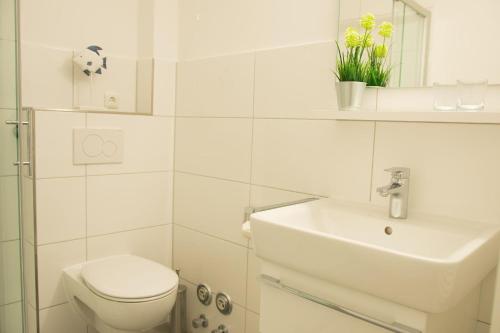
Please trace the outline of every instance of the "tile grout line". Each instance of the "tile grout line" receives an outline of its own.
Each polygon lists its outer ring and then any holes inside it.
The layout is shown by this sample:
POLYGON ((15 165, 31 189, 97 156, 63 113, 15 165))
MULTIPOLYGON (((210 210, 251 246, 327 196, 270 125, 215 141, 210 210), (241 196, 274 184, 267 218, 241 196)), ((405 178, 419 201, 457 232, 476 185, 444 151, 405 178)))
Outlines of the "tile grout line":
POLYGON ((218 180, 246 185, 262 187, 269 189, 284 191, 293 193, 298 194, 321 197, 325 198, 328 197, 322 194, 318 194, 303 192, 295 190, 278 187, 269 185, 266 185, 258 183, 249 183, 232 179, 223 178, 204 174, 200 174, 192 172, 187 171, 183 171, 177 170, 176 173, 177 173, 194 176, 218 180))
POLYGON ((37 245, 40 247, 71 242, 76 241, 82 241, 82 240, 98 238, 102 237, 115 235, 120 234, 131 232, 151 229, 163 227, 172 225, 172 223, 167 223, 169 224, 162 224, 142 227, 130 229, 107 233, 94 235, 91 235, 87 237, 82 237, 74 238, 58 241, 50 242, 37 245))
MULTIPOLYGON (((85 217, 85 260, 88 261, 88 209, 88 165, 85 165, 85 217)), ((85 128, 88 128, 88 116, 89 115, 85 114, 85 128)))
MULTIPOLYGON (((256 88, 256 70, 257 54, 253 52, 253 75, 252 98, 252 109, 251 132, 250 157, 250 176, 248 190, 248 207, 252 206, 252 192, 253 170, 254 150, 255 128, 255 110, 256 88)), ((244 324, 243 331, 247 333, 247 315, 248 303, 249 269, 250 245, 250 240, 247 240, 246 258, 245 273, 245 307, 244 305, 245 312, 243 320, 244 324)))
MULTIPOLYGON (((173 137, 172 150, 172 189, 171 193, 172 197, 171 208, 171 245, 171 265, 174 270, 179 269, 178 264, 174 261, 176 251, 175 246, 175 232, 176 228, 175 217, 175 199, 176 171, 176 148, 177 126, 177 121, 178 117, 177 113, 178 103, 178 94, 179 68, 179 61, 177 61, 175 67, 175 88, 174 115, 173 137)), ((182 275, 182 272, 179 270, 179 279, 182 275)))
MULTIPOLYGON (((376 146, 376 138, 378 121, 374 121, 373 135, 372 150, 371 168, 369 194, 369 200, 370 204, 372 202, 372 198, 374 175, 375 152, 376 146)), ((379 111, 378 110, 379 98, 379 91, 377 88, 376 92, 375 105, 375 112, 379 111)))
POLYGON ((372 197, 374 177, 374 171, 375 157, 376 143, 377 123, 378 122, 374 122, 373 135, 372 151, 371 166, 370 184, 369 187, 369 202, 372 202, 372 197))
POLYGON ((38 310, 40 311, 47 310, 61 306, 68 304, 70 304, 66 301, 64 302, 55 304, 44 307, 42 307, 38 310))
POLYGON ((193 228, 182 224, 176 224, 175 226, 179 228, 183 228, 183 229, 203 235, 214 239, 228 243, 232 245, 246 249, 250 248, 246 245, 241 244, 230 240, 202 231, 193 228))
MULTIPOLYGON (((174 171, 171 169, 166 169, 165 170, 161 170, 139 171, 122 172, 112 173, 89 174, 85 171, 83 175, 65 176, 43 177, 37 178, 37 180, 41 180, 62 179, 78 178, 93 177, 110 176, 133 175, 158 174, 165 173, 170 173, 174 171)), ((87 165, 84 166, 87 167, 87 165)))
POLYGON ((21 299, 7 303, 3 304, 0 304, 0 308, 9 306, 14 305, 20 303, 21 303, 24 301, 21 299))
POLYGON ((293 44, 289 44, 281 45, 270 47, 264 47, 247 49, 230 52, 223 52, 209 55, 201 56, 197 56, 184 59, 178 62, 185 63, 199 62, 221 58, 240 56, 251 54, 264 53, 288 49, 298 48, 312 46, 320 44, 330 44, 335 42, 335 39, 320 39, 307 42, 298 42, 293 44))

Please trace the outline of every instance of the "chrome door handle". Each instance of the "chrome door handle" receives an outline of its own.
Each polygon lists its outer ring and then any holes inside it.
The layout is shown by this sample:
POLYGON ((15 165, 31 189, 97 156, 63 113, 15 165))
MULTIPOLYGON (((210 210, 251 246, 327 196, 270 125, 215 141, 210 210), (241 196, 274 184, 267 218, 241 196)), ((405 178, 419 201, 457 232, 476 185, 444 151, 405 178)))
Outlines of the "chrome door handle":
POLYGON ((20 125, 18 124, 25 125, 29 125, 29 122, 25 121, 9 120, 8 120, 4 122, 6 123, 4 124, 11 125, 20 125))
POLYGON ((26 161, 19 164, 22 166, 28 166, 28 176, 31 177, 33 176, 33 169, 34 163, 33 159, 34 153, 34 128, 35 120, 34 109, 30 107, 22 107, 19 120, 19 124, 27 126, 19 126, 18 124, 18 129, 20 129, 21 135, 21 158, 19 159, 26 161), (26 153, 26 156, 23 155, 26 153))
POLYGON ((12 164, 15 166, 27 166, 31 165, 31 162, 23 162, 17 161, 12 164))

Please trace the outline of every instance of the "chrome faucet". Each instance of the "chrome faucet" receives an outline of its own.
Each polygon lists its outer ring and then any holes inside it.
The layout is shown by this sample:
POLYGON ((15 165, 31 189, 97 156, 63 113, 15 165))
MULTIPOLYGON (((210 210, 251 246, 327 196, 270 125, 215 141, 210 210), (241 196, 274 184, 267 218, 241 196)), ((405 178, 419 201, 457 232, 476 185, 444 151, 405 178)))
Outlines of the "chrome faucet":
POLYGON ((391 173, 391 183, 386 186, 377 188, 377 192, 383 197, 391 196, 390 197, 389 217, 397 219, 406 219, 408 214, 409 179, 410 177, 410 169, 403 167, 392 168, 384 170, 391 173))

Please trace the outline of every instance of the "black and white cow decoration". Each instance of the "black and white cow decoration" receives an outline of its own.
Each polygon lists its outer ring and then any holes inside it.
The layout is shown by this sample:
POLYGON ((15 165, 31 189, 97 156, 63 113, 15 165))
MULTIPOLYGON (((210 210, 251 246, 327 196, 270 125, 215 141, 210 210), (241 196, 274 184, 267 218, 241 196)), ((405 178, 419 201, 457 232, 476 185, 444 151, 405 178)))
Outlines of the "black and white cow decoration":
POLYGON ((88 47, 84 50, 80 52, 74 57, 73 61, 78 65, 79 65, 83 72, 88 76, 94 73, 98 74, 102 74, 102 69, 107 69, 107 58, 101 54, 102 48, 95 45, 93 45, 88 47))

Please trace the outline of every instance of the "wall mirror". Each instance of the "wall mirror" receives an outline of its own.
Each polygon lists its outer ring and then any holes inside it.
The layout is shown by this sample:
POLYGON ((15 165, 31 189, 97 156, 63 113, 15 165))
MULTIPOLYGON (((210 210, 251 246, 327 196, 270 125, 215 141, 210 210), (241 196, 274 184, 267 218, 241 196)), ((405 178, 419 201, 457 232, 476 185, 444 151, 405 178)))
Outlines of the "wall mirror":
POLYGON ((471 83, 486 82, 490 84, 500 84, 500 66, 498 66, 498 56, 500 49, 495 37, 496 32, 500 30, 500 22, 496 14, 500 11, 500 1, 494 0, 461 1, 450 0, 340 0, 339 40, 343 39, 343 31, 350 26, 358 26, 359 16, 369 12, 375 14, 378 22, 387 21, 394 23, 394 31, 390 44, 388 60, 392 69, 389 87, 415 87, 430 86, 434 84, 447 85, 455 85, 459 81, 471 83))
POLYGON ((154 70, 154 0, 126 0, 120 2, 118 11, 116 1, 103 1, 99 10, 113 17, 113 24, 106 30, 97 31, 92 19, 78 19, 74 11, 67 14, 75 19, 69 28, 74 31, 72 47, 74 92, 73 101, 75 109, 95 111, 150 114, 152 109, 154 70), (76 59, 80 56, 84 59, 80 62, 76 59))

